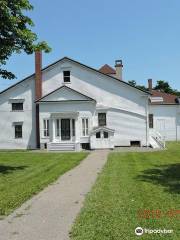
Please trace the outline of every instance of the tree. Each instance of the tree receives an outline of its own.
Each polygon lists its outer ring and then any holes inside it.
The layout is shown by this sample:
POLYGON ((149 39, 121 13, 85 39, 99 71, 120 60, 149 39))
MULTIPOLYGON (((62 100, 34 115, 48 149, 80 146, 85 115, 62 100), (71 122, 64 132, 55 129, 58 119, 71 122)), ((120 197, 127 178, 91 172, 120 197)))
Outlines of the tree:
POLYGON ((144 87, 146 86, 141 85, 137 85, 136 81, 134 80, 129 80, 128 83, 133 86, 138 88, 144 91, 148 91, 148 88, 144 87))
POLYGON ((137 85, 135 80, 129 80, 128 83, 133 86, 135 87, 137 85))
POLYGON ((23 51, 28 54, 32 54, 35 50, 43 50, 48 53, 51 49, 45 41, 37 43, 37 35, 30 30, 34 25, 33 21, 29 17, 24 15, 25 11, 33 10, 33 6, 29 2, 29 0, 0 0, 0 77, 7 79, 11 79, 15 78, 15 75, 7 70, 2 68, 2 65, 6 65, 8 58, 14 53, 20 53, 23 51))
MULTIPOLYGON (((173 89, 169 84, 169 83, 163 80, 158 80, 155 87, 152 89, 157 90, 159 90, 166 93, 173 94, 179 96, 180 96, 180 91, 176 90, 178 89, 173 89)), ((143 90, 148 91, 149 89, 142 85, 137 85, 136 81, 134 80, 129 80, 128 83, 133 86, 143 90)))
POLYGON ((168 82, 162 80, 158 80, 156 86, 154 88, 155 90, 159 90, 167 93, 173 93, 173 90, 170 86, 168 82))
POLYGON ((156 86, 154 88, 155 90, 159 90, 163 92, 171 94, 176 94, 174 95, 180 96, 180 92, 176 89, 173 89, 169 84, 169 83, 163 80, 158 80, 156 86))

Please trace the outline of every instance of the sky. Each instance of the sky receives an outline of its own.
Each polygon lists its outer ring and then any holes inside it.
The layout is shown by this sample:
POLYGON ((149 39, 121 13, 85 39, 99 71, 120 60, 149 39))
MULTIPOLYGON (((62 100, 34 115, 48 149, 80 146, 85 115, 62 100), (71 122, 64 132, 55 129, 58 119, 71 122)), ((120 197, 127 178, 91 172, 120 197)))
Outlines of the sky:
MULTIPOLYGON (((63 57, 67 56, 97 69, 106 63, 113 66, 116 59, 122 59, 124 67, 123 70, 123 81, 134 80, 139 84, 147 85, 147 79, 152 77, 154 85, 157 80, 164 80, 169 82, 172 87, 180 90, 180 0, 113 0, 61 0, 30 0, 30 3, 34 6, 34 10, 25 14, 31 17, 35 24, 32 30, 38 34, 39 41, 46 40, 52 49, 52 52, 48 54, 43 53, 43 66, 46 66, 63 57)), ((0 91, 33 73, 34 73, 34 55, 27 55, 23 53, 16 55, 12 55, 7 63, 6 68, 14 73, 18 77, 14 80, 0 79, 0 91)))

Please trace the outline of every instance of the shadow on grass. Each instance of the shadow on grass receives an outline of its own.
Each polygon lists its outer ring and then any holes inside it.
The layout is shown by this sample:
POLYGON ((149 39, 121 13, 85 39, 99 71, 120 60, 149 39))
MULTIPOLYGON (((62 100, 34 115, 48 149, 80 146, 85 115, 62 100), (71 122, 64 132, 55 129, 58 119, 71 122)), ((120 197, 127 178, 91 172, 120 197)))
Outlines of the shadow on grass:
POLYGON ((180 163, 176 163, 178 164, 159 165, 155 165, 155 168, 151 169, 143 170, 145 171, 141 172, 143 174, 138 175, 136 179, 141 180, 139 181, 151 182, 149 183, 160 185, 165 188, 167 192, 173 193, 180 194, 180 163))
POLYGON ((0 165, 0 174, 9 174, 13 172, 14 171, 21 170, 23 170, 28 167, 26 166, 17 166, 19 167, 12 166, 0 165))

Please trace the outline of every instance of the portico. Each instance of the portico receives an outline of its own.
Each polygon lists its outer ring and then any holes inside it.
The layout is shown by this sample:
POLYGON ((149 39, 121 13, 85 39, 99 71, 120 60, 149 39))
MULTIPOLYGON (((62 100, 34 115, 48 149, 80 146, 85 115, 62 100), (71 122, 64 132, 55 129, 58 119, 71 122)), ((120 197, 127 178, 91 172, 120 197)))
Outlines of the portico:
POLYGON ((77 112, 71 112, 69 113, 61 112, 59 113, 52 113, 50 119, 50 125, 51 123, 50 130, 51 128, 50 135, 50 142, 74 142, 76 141, 77 131, 77 124, 79 113, 77 112))

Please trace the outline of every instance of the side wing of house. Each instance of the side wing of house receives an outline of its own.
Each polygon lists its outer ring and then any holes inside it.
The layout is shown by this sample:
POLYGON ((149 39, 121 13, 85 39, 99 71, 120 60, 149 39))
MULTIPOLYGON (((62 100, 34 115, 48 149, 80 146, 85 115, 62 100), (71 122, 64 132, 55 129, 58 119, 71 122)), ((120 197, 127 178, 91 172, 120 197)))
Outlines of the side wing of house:
POLYGON ((28 78, 28 79, 21 82, 5 91, 0 94, 0 130, 1 128, 0 135, 0 149, 25 149, 27 148, 32 149, 36 148, 36 141, 35 118, 35 113, 34 94, 34 90, 35 86, 33 77, 28 78))
POLYGON ((160 104, 162 105, 150 105, 149 109, 149 113, 152 114, 153 119, 153 123, 150 127, 157 131, 164 137, 166 141, 180 140, 180 106, 176 104, 177 105, 173 104, 166 105, 160 104))

